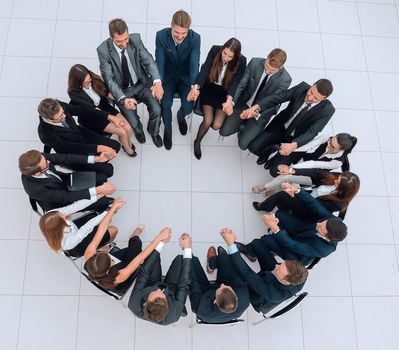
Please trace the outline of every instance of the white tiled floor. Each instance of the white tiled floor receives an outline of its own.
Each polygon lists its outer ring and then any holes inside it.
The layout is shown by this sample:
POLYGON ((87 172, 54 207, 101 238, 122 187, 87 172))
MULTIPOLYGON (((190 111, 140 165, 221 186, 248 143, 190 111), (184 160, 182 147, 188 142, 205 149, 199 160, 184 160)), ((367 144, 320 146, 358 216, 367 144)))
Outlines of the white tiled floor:
MULTIPOLYGON (((397 137, 399 130, 399 102, 397 91, 399 84, 399 0, 301 0, 171 0, 0 0, 0 100, 3 122, 0 131, 0 146, 3 150, 0 194, 3 199, 0 213, 2 254, 0 293, 1 349, 121 349, 150 350, 155 348, 198 350, 207 348, 301 350, 324 349, 397 349, 397 320, 399 313, 399 192, 397 182, 399 151, 397 137), (189 328, 192 314, 169 327, 161 328, 134 318, 130 311, 100 293, 81 278, 70 262, 49 250, 37 227, 38 219, 31 211, 21 185, 17 168, 17 155, 31 148, 40 149, 36 129, 38 121, 36 107, 41 98, 48 96, 66 99, 66 78, 71 64, 82 63, 98 72, 95 47, 108 36, 107 21, 121 15, 128 23, 132 32, 139 32, 148 49, 153 53, 155 31, 169 25, 172 12, 182 7, 192 14, 193 28, 202 35, 202 61, 212 44, 220 44, 234 35, 241 39, 246 57, 263 56, 274 47, 280 46, 288 51, 287 68, 296 84, 303 80, 311 83, 320 77, 329 77, 336 88, 331 98, 337 110, 326 130, 333 132, 350 132, 359 138, 358 146, 351 157, 352 168, 363 180, 360 194, 350 206, 347 221, 350 236, 333 255, 321 261, 311 274, 306 289, 310 294, 303 304, 280 319, 253 326, 259 316, 250 308, 244 315, 246 322, 233 328, 189 328)), ((143 239, 148 242, 160 227, 171 224, 175 236, 163 251, 162 264, 165 269, 179 251, 176 242, 180 231, 192 232, 195 250, 203 263, 208 244, 221 242, 217 230, 226 225, 233 227, 241 240, 250 241, 264 230, 259 214, 250 205, 258 196, 250 193, 251 186, 267 181, 268 175, 254 163, 256 158, 238 150, 234 136, 220 140, 214 131, 204 138, 203 159, 198 162, 192 155, 192 141, 200 122, 199 117, 194 117, 192 134, 182 137, 174 126, 174 146, 171 152, 155 148, 150 141, 142 146, 137 145, 139 156, 132 160, 121 153, 114 163, 116 170, 112 180, 128 203, 113 221, 120 229, 119 240, 124 242, 138 221, 148 225, 143 239)))

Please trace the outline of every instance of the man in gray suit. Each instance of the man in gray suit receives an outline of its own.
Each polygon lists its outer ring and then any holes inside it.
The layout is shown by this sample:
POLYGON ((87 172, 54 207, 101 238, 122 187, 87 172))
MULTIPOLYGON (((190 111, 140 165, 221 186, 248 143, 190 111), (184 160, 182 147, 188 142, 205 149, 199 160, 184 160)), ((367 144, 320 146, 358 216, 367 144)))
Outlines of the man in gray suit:
POLYGON ((266 101, 272 96, 288 88, 292 79, 284 67, 287 56, 284 50, 277 48, 269 53, 266 59, 256 57, 251 59, 238 86, 236 93, 233 100, 234 104, 234 109, 227 105, 224 107, 227 117, 220 131, 220 136, 228 136, 238 132, 239 145, 242 150, 247 149, 252 140, 261 133, 273 115, 277 113, 277 107, 265 108, 266 101))
POLYGON ((154 143, 157 147, 162 147, 162 140, 159 134, 159 130, 161 114, 161 108, 159 102, 162 98, 163 94, 163 89, 162 84, 156 63, 151 55, 144 46, 138 33, 129 34, 127 25, 125 21, 121 19, 115 19, 109 22, 109 27, 110 37, 101 44, 97 49, 100 65, 101 73, 111 93, 117 101, 118 106, 133 128, 138 142, 145 143, 145 136, 143 130, 143 126, 137 113, 137 104, 143 102, 147 106, 149 114, 149 120, 147 129, 151 136, 154 143))

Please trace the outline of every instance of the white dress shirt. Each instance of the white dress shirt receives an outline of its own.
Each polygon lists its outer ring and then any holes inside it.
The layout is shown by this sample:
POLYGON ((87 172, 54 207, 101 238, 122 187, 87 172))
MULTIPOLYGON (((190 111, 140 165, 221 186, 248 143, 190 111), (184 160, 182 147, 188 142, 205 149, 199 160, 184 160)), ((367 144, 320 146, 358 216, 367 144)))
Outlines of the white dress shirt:
POLYGON ((83 91, 93 100, 94 104, 96 107, 100 104, 101 96, 91 87, 87 88, 83 88, 83 91))

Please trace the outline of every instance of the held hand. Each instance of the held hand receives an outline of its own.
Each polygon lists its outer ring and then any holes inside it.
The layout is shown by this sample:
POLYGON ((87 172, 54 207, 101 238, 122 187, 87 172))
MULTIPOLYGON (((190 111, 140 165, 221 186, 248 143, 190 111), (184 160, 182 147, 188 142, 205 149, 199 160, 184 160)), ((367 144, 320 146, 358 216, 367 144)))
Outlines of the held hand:
POLYGON ((98 145, 96 150, 98 154, 99 153, 105 152, 113 155, 115 154, 116 156, 116 153, 114 149, 108 146, 102 145, 98 145))
POLYGON ((120 121, 118 117, 113 115, 109 115, 108 120, 111 123, 117 128, 121 127, 120 126, 119 123, 120 121))
POLYGON ((126 98, 124 102, 124 108, 131 110, 136 110, 137 106, 137 101, 133 98, 126 98))
POLYGON ((294 197, 297 192, 298 192, 299 188, 299 186, 295 184, 285 183, 284 182, 281 186, 284 192, 285 192, 291 196, 289 197, 294 197))
POLYGON ((113 158, 111 154, 107 152, 101 152, 99 156, 95 156, 94 159, 95 163, 103 163, 108 161, 113 158))
POLYGON ((151 88, 152 94, 159 102, 162 99, 164 92, 162 85, 162 82, 156 82, 151 88))
POLYGON ((113 203, 111 209, 112 207, 115 211, 115 212, 124 206, 126 202, 125 201, 122 197, 118 197, 120 198, 115 199, 113 203))
POLYGON ((268 214, 264 214, 262 218, 265 225, 271 229, 275 234, 279 229, 278 225, 279 221, 275 214, 269 213, 268 214))
POLYGON ((226 114, 227 116, 231 116, 233 113, 233 105, 231 101, 226 101, 226 102, 222 104, 222 109, 226 114))
POLYGON ((240 118, 243 119, 248 119, 256 117, 259 114, 256 112, 257 106, 253 106, 245 110, 240 114, 240 118))
POLYGON ((237 239, 237 237, 235 233, 229 228, 222 228, 220 232, 221 235, 224 240, 228 246, 232 245, 237 239))
POLYGON ((193 86, 190 91, 187 97, 187 101, 193 101, 197 100, 198 96, 199 96, 200 92, 195 86, 193 86))
POLYGON ((295 142, 291 143, 283 143, 281 144, 279 153, 282 155, 286 156, 291 154, 291 153, 297 149, 297 143, 295 142))
POLYGON ((187 233, 182 233, 179 239, 179 245, 183 251, 186 248, 191 248, 192 246, 192 240, 189 234, 187 233))
POLYGON ((171 232, 172 234, 171 228, 167 227, 166 227, 162 229, 158 235, 159 240, 165 243, 169 242, 171 238, 171 232))
POLYGON ((97 194, 109 195, 113 194, 116 190, 116 187, 111 183, 107 182, 97 187, 96 186, 96 190, 97 194))
POLYGON ((288 175, 289 173, 290 167, 286 165, 282 164, 280 164, 280 166, 279 164, 277 168, 278 170, 278 174, 281 175, 288 175))

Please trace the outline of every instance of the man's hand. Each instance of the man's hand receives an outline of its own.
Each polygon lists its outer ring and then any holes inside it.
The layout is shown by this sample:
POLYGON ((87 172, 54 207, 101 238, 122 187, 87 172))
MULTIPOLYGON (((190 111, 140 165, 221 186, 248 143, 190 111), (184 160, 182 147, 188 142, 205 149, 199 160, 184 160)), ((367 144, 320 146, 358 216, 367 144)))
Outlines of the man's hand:
POLYGON ((231 116, 233 113, 233 104, 232 97, 230 96, 228 96, 225 103, 222 104, 222 109, 226 114, 227 116, 231 116))
POLYGON ((279 230, 279 225, 278 227, 279 219, 274 215, 276 214, 269 213, 268 214, 264 214, 262 218, 265 225, 270 228, 273 232, 273 233, 277 233, 279 230))
POLYGON ((161 230, 158 235, 159 240, 165 243, 169 242, 171 238, 171 228, 167 227, 161 230))
POLYGON ((283 164, 279 164, 277 168, 278 170, 278 174, 281 175, 288 175, 295 174, 295 169, 289 166, 283 164))
POLYGON ((200 95, 200 91, 197 87, 196 85, 193 85, 187 97, 187 101, 196 101, 199 95, 200 95))
POLYGON ((124 108, 125 108, 129 110, 136 110, 137 106, 137 101, 133 98, 126 98, 124 101, 124 105, 123 103, 124 108))
POLYGON ((298 194, 299 190, 299 185, 295 184, 285 183, 284 182, 281 186, 284 192, 285 192, 291 196, 292 197, 294 197, 297 192, 298 194))
POLYGON ((235 233, 229 228, 222 228, 220 232, 221 235, 224 240, 228 246, 232 245, 237 239, 237 237, 235 233))
MULTIPOLYGON (((100 155, 96 156, 94 156, 94 159, 95 163, 103 163, 108 161, 114 158, 115 157, 111 154, 107 152, 101 152, 100 155)), ((116 153, 115 154, 116 156, 116 153)))
POLYGON ((113 194, 116 190, 116 187, 111 183, 107 182, 101 185, 96 187, 96 193, 100 195, 109 195, 113 194))
POLYGON ((186 249, 187 248, 191 248, 192 246, 192 240, 189 234, 187 233, 182 233, 180 238, 179 239, 179 244, 182 250, 186 249))
POLYGON ((162 99, 164 92, 161 81, 157 81, 151 88, 152 94, 159 102, 162 99))
POLYGON ((281 143, 279 152, 280 154, 285 156, 289 155, 294 151, 297 149, 297 143, 295 142, 291 142, 293 143, 281 143))
POLYGON ((96 151, 98 153, 100 153, 105 152, 111 154, 114 158, 116 155, 116 153, 114 149, 108 146, 102 145, 98 145, 96 151))
POLYGON ((256 111, 260 108, 259 107, 258 105, 255 105, 251 107, 247 109, 246 109, 240 114, 240 118, 243 119, 248 119, 252 118, 257 117, 259 113, 256 111))

